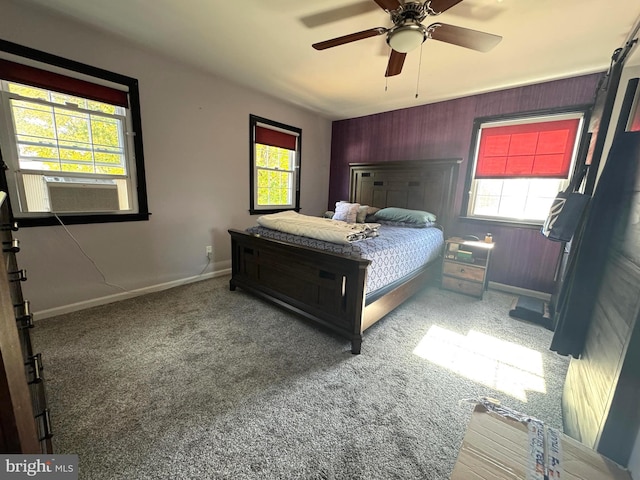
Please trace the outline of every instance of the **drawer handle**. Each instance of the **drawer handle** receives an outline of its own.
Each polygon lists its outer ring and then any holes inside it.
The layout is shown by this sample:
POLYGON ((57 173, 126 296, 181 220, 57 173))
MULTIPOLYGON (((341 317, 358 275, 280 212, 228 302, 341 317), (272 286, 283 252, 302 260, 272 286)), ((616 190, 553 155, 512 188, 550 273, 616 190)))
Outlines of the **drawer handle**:
POLYGON ((9 252, 16 253, 20 251, 20 243, 18 239, 11 239, 13 240, 9 241, 2 242, 3 246, 3 252, 9 252))
POLYGON ((9 230, 13 231, 17 231, 19 230, 17 221, 11 224, 8 223, 1 226, 0 227, 0 231, 9 231, 9 230))
POLYGON ((45 408, 43 411, 35 416, 37 418, 42 417, 43 436, 39 438, 39 441, 43 441, 49 439, 53 436, 52 429, 52 425, 50 416, 50 412, 48 408, 45 408))
POLYGON ((33 315, 32 313, 27 314, 29 315, 24 315, 15 319, 18 323, 18 328, 21 329, 34 328, 33 315))
POLYGON ((34 384, 42 382, 42 376, 41 374, 43 369, 42 364, 42 358, 40 352, 38 354, 31 356, 25 364, 25 366, 31 367, 33 376, 32 380, 27 383, 34 384))
POLYGON ((7 272, 7 275, 11 276, 9 279, 10 282, 26 281, 27 279, 26 272, 25 268, 20 270, 9 272, 7 272))

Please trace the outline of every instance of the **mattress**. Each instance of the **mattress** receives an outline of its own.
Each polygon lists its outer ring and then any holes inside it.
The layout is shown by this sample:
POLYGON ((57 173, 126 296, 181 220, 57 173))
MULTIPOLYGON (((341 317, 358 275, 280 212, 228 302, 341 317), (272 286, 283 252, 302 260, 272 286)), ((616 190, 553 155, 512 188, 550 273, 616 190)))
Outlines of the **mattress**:
POLYGON ((257 226, 247 229, 248 233, 258 234, 264 237, 344 255, 367 259, 371 261, 367 274, 366 292, 368 296, 399 280, 438 258, 442 251, 444 243, 443 232, 438 228, 415 228, 386 225, 381 225, 379 229, 379 236, 345 245, 295 235, 257 226))

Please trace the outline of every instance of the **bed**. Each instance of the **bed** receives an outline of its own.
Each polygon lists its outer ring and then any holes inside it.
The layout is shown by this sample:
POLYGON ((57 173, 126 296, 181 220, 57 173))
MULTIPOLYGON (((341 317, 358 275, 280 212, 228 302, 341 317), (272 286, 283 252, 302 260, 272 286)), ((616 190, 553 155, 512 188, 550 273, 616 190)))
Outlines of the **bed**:
MULTIPOLYGON (((351 353, 359 355, 364 331, 424 287, 426 283, 439 276, 441 268, 441 255, 432 258, 429 262, 390 284, 372 291, 368 281, 368 270, 372 260, 346 252, 327 251, 305 242, 294 242, 289 238, 269 238, 257 229, 253 232, 230 229, 232 260, 230 288, 233 292, 238 287, 326 328, 351 341, 351 353)), ((350 165, 350 188, 349 202, 381 208, 390 206, 431 212, 436 215, 438 224, 446 231, 452 219, 458 170, 461 159, 438 159, 431 160, 350 165)), ((381 238, 384 229, 392 226, 381 225, 381 238)), ((372 241, 363 239, 360 243, 372 241)))

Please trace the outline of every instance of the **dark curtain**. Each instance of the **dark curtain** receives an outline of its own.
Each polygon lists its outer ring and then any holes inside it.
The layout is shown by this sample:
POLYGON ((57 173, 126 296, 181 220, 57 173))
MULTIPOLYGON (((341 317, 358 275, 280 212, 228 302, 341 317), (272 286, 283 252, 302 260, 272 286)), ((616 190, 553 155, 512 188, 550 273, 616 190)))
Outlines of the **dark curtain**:
POLYGON ((567 270, 567 278, 561 291, 556 314, 556 327, 550 349, 559 353, 578 358, 583 349, 608 255, 618 226, 625 225, 630 211, 630 203, 631 193, 639 182, 636 181, 640 159, 640 132, 627 132, 616 135, 592 199, 582 230, 576 237, 578 242, 572 246, 573 254, 570 258, 567 270))

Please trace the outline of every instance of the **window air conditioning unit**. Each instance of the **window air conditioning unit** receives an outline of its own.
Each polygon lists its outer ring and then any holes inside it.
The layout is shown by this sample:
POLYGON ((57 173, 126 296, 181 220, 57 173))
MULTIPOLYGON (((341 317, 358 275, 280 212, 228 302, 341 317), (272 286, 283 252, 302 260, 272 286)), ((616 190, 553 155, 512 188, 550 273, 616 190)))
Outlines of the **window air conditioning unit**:
POLYGON ((45 176, 44 179, 47 189, 50 207, 50 211, 56 213, 106 212, 119 210, 119 202, 117 186, 114 179, 94 179, 67 177, 56 177, 45 176))

